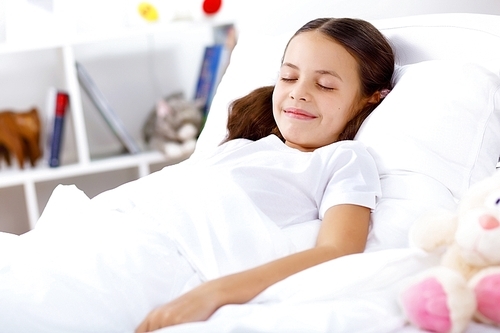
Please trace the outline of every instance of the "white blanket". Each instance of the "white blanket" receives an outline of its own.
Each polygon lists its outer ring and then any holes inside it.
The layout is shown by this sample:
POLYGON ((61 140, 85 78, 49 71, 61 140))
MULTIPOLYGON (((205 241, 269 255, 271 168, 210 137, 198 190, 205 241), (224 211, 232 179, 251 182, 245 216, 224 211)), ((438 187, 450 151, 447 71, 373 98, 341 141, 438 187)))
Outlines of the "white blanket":
MULTIPOLYGON (((342 333, 379 333, 383 332, 414 333, 425 332, 409 325, 405 320, 397 301, 399 291, 411 277, 427 267, 435 266, 438 262, 438 257, 427 254, 416 249, 393 249, 348 256, 327 262, 294 275, 270 287, 249 304, 223 306, 206 322, 190 323, 158 330, 157 333, 182 333, 193 332, 216 333, 232 332, 289 333, 325 333, 329 332, 342 333)), ((500 329, 472 322, 465 333, 499 333, 500 329)))
POLYGON ((435 263, 435 258, 411 249, 381 251, 348 256, 331 261, 306 270, 272 286, 247 305, 231 305, 220 308, 208 322, 182 325, 161 330, 162 333, 183 332, 344 332, 391 332, 404 327, 405 323, 396 300, 398 291, 406 278, 435 263))
MULTIPOLYGON (((103 212, 90 207, 88 198, 74 187, 64 187, 62 193, 50 200, 62 200, 56 205, 49 204, 37 229, 19 237, 0 233, 0 327, 7 332, 132 332, 147 313, 165 300, 165 278, 168 274, 168 258, 171 242, 159 231, 157 222, 145 220, 138 224, 133 214, 117 217, 118 211, 103 212)), ((392 249, 343 257, 314 267, 292 276, 270 287, 248 304, 223 306, 206 322, 192 323, 163 329, 158 332, 263 332, 391 332, 405 329, 405 322, 397 303, 397 295, 406 278, 436 263, 437 258, 414 249, 392 249)), ((484 326, 473 325, 469 332, 483 332, 484 326)))

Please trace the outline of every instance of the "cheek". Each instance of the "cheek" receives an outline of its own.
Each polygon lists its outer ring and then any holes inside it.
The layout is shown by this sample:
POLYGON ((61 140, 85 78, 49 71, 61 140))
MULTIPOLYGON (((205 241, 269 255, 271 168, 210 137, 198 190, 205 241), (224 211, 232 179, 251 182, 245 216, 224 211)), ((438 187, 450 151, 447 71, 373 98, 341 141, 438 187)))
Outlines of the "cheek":
POLYGON ((346 109, 345 116, 347 121, 349 121, 355 117, 364 107, 365 105, 364 101, 359 97, 355 96, 353 102, 349 104, 351 105, 346 105, 346 109))
POLYGON ((273 112, 275 116, 279 109, 280 110, 283 99, 282 94, 279 89, 275 89, 272 96, 272 102, 273 112))

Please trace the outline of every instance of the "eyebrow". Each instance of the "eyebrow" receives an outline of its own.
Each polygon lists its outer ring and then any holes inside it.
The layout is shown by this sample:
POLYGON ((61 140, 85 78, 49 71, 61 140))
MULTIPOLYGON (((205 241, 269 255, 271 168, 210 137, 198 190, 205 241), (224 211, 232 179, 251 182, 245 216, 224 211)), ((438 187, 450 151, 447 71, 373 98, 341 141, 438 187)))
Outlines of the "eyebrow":
MULTIPOLYGON (((331 75, 337 78, 341 81, 343 82, 342 78, 341 77, 337 72, 329 70, 316 70, 317 73, 322 74, 331 75)), ((286 66, 294 69, 299 70, 299 67, 293 64, 288 62, 284 62, 281 67, 282 67, 286 66)))

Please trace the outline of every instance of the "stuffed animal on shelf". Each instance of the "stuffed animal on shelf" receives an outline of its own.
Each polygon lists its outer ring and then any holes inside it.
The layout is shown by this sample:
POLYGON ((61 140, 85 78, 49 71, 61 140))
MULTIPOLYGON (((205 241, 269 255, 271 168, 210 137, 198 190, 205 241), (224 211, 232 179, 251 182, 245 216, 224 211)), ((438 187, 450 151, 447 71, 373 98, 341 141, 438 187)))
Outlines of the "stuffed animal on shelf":
POLYGON ((11 166, 11 154, 16 157, 19 167, 23 170, 25 159, 28 158, 32 166, 35 166, 36 162, 42 155, 42 151, 40 146, 41 124, 37 109, 33 107, 30 111, 22 112, 4 111, 0 112, 0 160, 5 158, 7 165, 11 166))
POLYGON ((143 136, 145 141, 149 146, 162 152, 167 156, 173 158, 177 158, 191 154, 194 150, 197 138, 201 130, 203 117, 202 112, 203 104, 201 100, 190 101, 185 99, 182 93, 175 93, 157 102, 156 107, 147 118, 143 128, 143 136))
POLYGON ((493 175, 473 185, 459 202, 456 212, 445 212, 428 216, 417 221, 410 232, 410 239, 413 244, 427 251, 442 251, 440 265, 423 272, 417 276, 402 290, 399 301, 406 316, 412 325, 433 332, 464 332, 471 320, 500 327, 500 170, 493 175))

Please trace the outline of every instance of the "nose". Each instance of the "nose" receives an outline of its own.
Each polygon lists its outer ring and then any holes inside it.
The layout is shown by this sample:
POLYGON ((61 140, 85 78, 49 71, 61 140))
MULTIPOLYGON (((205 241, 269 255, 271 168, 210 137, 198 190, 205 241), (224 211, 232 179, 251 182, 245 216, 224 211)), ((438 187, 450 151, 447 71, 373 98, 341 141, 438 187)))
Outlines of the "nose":
POLYGON ((311 98, 309 98, 309 94, 305 83, 298 81, 297 81, 290 92, 289 96, 293 99, 296 100, 307 101, 311 98))
POLYGON ((490 215, 482 215, 479 219, 479 223, 483 229, 488 230, 497 228, 500 226, 500 222, 494 217, 490 215))

